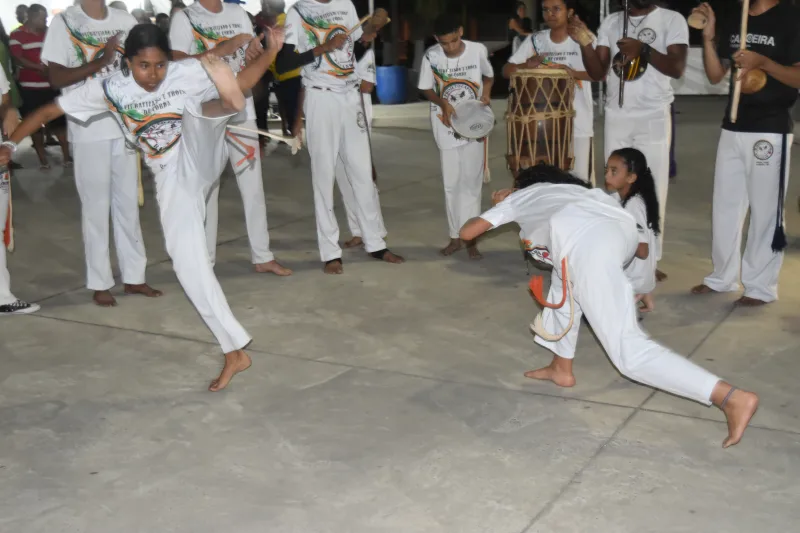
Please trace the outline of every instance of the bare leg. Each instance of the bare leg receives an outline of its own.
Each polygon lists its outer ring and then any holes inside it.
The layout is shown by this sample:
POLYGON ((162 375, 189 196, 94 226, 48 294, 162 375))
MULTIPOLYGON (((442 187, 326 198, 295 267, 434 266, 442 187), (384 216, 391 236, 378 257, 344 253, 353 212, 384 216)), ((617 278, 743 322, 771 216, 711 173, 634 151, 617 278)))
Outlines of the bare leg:
POLYGON ((249 356, 242 350, 231 352, 225 354, 225 362, 224 367, 219 377, 211 382, 209 389, 212 392, 217 392, 224 389, 235 375, 247 369, 251 366, 252 362, 249 356))
POLYGON ((207 102, 203 104, 203 113, 210 117, 221 116, 244 109, 245 103, 245 98, 231 69, 223 60, 210 55, 206 55, 201 58, 201 62, 209 77, 217 88, 220 98, 211 102, 207 102))
POLYGON ((668 278, 667 274, 657 269, 655 275, 657 282, 661 282, 666 280, 668 278))
POLYGON ((648 294, 637 295, 637 301, 641 302, 642 305, 640 306, 639 311, 643 313, 648 313, 653 311, 655 307, 654 300, 652 293, 646 293, 648 294))
POLYGON ((55 134, 61 148, 63 161, 63 166, 68 167, 72 165, 72 159, 69 152, 69 145, 65 128, 60 128, 55 130, 55 134))
POLYGON ((550 365, 541 369, 530 371, 525 373, 525 377, 532 379, 552 381, 556 385, 567 388, 572 387, 577 383, 572 370, 573 364, 573 360, 564 358, 555 355, 550 365))
POLYGON ((477 247, 477 239, 466 242, 467 248, 468 257, 473 260, 479 260, 483 258, 482 254, 479 251, 477 247))
POLYGON ((721 409, 726 416, 729 435, 723 442, 723 448, 727 448, 736 444, 740 441, 759 405, 759 399, 756 394, 736 389, 727 382, 720 381, 713 390, 711 397, 712 403, 721 409))
POLYGON ((50 169, 45 150, 43 129, 39 129, 37 132, 32 134, 31 137, 33 144, 35 150, 40 163, 40 168, 43 170, 50 169))

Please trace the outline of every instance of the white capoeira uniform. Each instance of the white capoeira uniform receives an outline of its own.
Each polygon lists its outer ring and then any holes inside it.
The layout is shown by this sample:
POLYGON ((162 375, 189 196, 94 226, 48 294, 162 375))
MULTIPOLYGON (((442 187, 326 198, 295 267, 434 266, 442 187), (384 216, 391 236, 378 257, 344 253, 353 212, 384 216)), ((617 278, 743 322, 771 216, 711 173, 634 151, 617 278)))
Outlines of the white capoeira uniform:
MULTIPOLYGON (((347 216, 348 226, 352 236, 362 238, 362 233, 358 223, 356 202, 352 187, 350 184, 342 157, 340 156, 337 162, 335 175, 347 216)), ((376 84, 374 48, 370 48, 356 64, 356 74, 360 81, 376 84)), ((368 129, 372 130, 373 111, 371 95, 363 92, 362 96, 368 129)), ((383 220, 382 214, 379 210, 379 217, 380 237, 385 238, 387 234, 383 220)), ((379 202, 377 185, 373 183, 377 202, 379 202)))
MULTIPOLYGON (((9 305, 15 303, 18 299, 11 293, 10 286, 10 276, 6 262, 6 245, 0 237, 0 306, 9 305)), ((0 236, 6 227, 10 208, 10 173, 8 167, 2 167, 0 170, 0 236)), ((0 67, 0 96, 10 93, 10 85, 8 80, 5 75, 4 70, 0 67)), ((0 142, 2 139, 2 131, 0 131, 0 142)))
MULTIPOLYGON (((575 115, 573 127, 573 146, 574 160, 572 173, 584 181, 594 184, 595 180, 593 158, 593 103, 591 81, 576 80, 576 87, 573 104, 575 115)), ((525 40, 519 48, 510 58, 508 62, 515 65, 521 65, 535 55, 547 54, 544 66, 555 63, 567 66, 577 72, 586 72, 580 44, 568 37, 564 41, 557 43, 552 41, 549 30, 544 30, 533 34, 525 40)))
MULTIPOLYGON (((431 102, 431 121, 435 140, 439 149, 445 193, 445 201, 450 239, 457 239, 462 226, 480 213, 485 161, 485 147, 484 142, 457 137, 454 130, 445 126, 438 117, 443 113, 440 107, 431 102)), ((488 49, 482 44, 464 40, 465 49, 459 57, 449 58, 440 45, 434 45, 425 52, 420 70, 418 89, 422 91, 431 90, 455 107, 462 101, 481 99, 484 77, 493 78, 494 74, 488 58, 488 49)))
MULTIPOLYGON (((230 131, 227 135, 229 158, 242 196, 248 237, 251 249, 251 259, 253 264, 269 263, 275 259, 270 249, 265 193, 262 172, 260 148, 257 135, 238 131, 230 131)), ((246 11, 239 5, 223 3, 221 13, 213 13, 204 8, 200 2, 196 2, 185 9, 175 14, 171 20, 169 38, 173 49, 191 55, 200 54, 239 34, 253 34, 253 26, 246 11)), ((219 180, 211 191, 207 208, 206 231, 209 253, 213 264, 215 260, 218 226, 218 210, 219 180)), ((231 124, 252 130, 257 130, 255 109, 252 95, 248 93, 246 109, 231 120, 231 124)), ((241 48, 234 55, 223 58, 236 74, 245 67, 245 48, 241 48)))
POLYGON ((197 59, 187 59, 169 63, 166 77, 155 92, 148 92, 137 85, 132 76, 115 75, 103 82, 93 80, 57 100, 58 105, 69 115, 80 120, 89 120, 112 106, 121 111, 137 110, 138 114, 136 121, 115 111, 114 116, 127 133, 130 141, 137 142, 145 152, 147 163, 155 175, 156 193, 167 250, 181 286, 221 346, 223 354, 244 348, 252 339, 233 315, 209 259, 204 227, 207 198, 216 185, 228 159, 228 149, 224 140, 227 124, 232 117, 208 118, 202 116, 201 103, 218 98, 216 88, 197 59))
MULTIPOLYGON (((82 227, 87 269, 87 288, 94 291, 110 290, 115 284, 111 266, 109 244, 109 213, 113 224, 117 258, 123 283, 137 285, 145 282, 146 257, 139 218, 138 193, 138 154, 126 144, 125 138, 113 118, 107 114, 94 118, 90 123, 81 123, 68 116, 68 137, 72 148, 76 186, 81 200, 82 216, 82 227)), ((107 40, 118 33, 122 34, 120 44, 124 43, 125 35, 137 22, 129 13, 108 7, 108 16, 103 20, 92 19, 78 6, 71 6, 52 20, 43 44, 41 59, 44 64, 54 63, 70 68, 79 67, 91 61, 102 51, 107 40)), ((101 80, 117 71, 121 63, 121 48, 113 64, 92 77, 101 80)), ((62 95, 67 95, 82 86, 85 81, 62 89, 62 95)))
MULTIPOLYGON (((638 233, 638 244, 647 244, 649 251, 648 257, 644 259, 635 257, 625 269, 625 273, 632 285, 635 294, 648 294, 654 291, 656 287, 656 279, 655 275, 656 267, 655 247, 657 242, 657 238, 653 231, 648 225, 646 206, 641 196, 636 195, 629 199, 624 208, 635 220, 638 233)), ((619 195, 612 195, 619 199, 619 195)))
MULTIPOLYGON (((674 96, 670 78, 650 65, 639 80, 625 82, 623 107, 619 108, 619 79, 610 67, 607 84, 605 127, 604 162, 614 150, 627 147, 637 148, 644 154, 655 179, 660 210, 661 232, 657 240, 656 259, 660 261, 662 253, 669 180, 669 156, 672 126, 670 109, 674 96)), ((638 39, 662 54, 666 54, 669 45, 689 45, 689 34, 686 19, 677 12, 655 6, 653 11, 644 16, 629 17, 628 37, 638 39)), ((598 31, 598 47, 606 47, 610 50, 611 64, 618 51, 617 41, 623 36, 623 12, 616 12, 606 17, 598 31)))
MULTIPOLYGON (((767 302, 778 300, 778 280, 784 257, 783 251, 772 247, 776 226, 784 226, 783 209, 790 173, 791 147, 793 142, 791 112, 798 96, 797 90, 769 76, 767 85, 755 94, 741 94, 737 123, 730 123, 730 102, 723 122, 716 159, 712 212, 712 258, 714 270, 704 281, 705 285, 718 292, 740 291, 739 277, 744 287, 744 296, 767 302), (749 231, 743 257, 741 251, 742 229, 749 206, 750 212, 749 231)), ((797 36, 800 20, 797 8, 781 2, 763 14, 749 17, 747 48, 783 65, 800 64, 800 41, 797 36)), ((721 30, 718 48, 719 57, 727 61, 739 48, 739 27, 737 23, 721 30)))
MULTIPOLYGON (((564 359, 574 358, 581 318, 585 315, 599 341, 618 370, 631 380, 709 405, 712 391, 720 379, 683 357, 652 340, 639 326, 633 295, 633 288, 623 269, 634 256, 639 240, 635 221, 611 196, 598 189, 588 190, 575 185, 536 184, 515 192, 480 217, 497 227, 514 221, 521 227, 520 236, 532 258, 553 266, 548 302, 559 302, 562 294, 561 260, 567 256, 574 299, 574 323, 562 340, 549 342, 537 337, 534 341, 564 359)), ((558 310, 544 309, 543 324, 552 333, 564 331, 569 322, 569 301, 558 310)))
MULTIPOLYGON (((386 249, 380 205, 372 179, 372 169, 367 132, 367 120, 362 110, 358 76, 355 71, 354 43, 363 33, 360 27, 350 35, 342 49, 321 56, 302 68, 303 85, 305 90, 304 110, 308 148, 310 154, 318 239, 321 261, 326 262, 342 258, 342 251, 339 244, 339 228, 335 215, 333 194, 336 164, 341 156, 355 199, 357 221, 367 253, 378 252, 386 249)), ((338 34, 358 26, 359 18, 351 0, 332 0, 326 4, 312 0, 299 0, 288 12, 286 22, 287 33, 285 43, 293 46, 301 55, 338 34)))

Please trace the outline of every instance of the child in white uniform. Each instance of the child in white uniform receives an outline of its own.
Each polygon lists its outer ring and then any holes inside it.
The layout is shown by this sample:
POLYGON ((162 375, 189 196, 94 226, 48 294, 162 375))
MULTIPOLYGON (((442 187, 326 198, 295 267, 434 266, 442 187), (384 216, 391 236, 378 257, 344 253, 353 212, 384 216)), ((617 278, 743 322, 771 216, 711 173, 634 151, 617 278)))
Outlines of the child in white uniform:
MULTIPOLYGON (((226 358, 225 366, 219 378, 213 381, 210 390, 222 390, 234 375, 250 366, 250 359, 242 349, 252 340, 233 315, 214 273, 206 245, 204 223, 207 197, 219 178, 228 156, 225 138, 227 120, 245 108, 244 92, 256 84, 272 62, 282 43, 282 30, 270 34, 271 51, 266 52, 235 78, 228 66, 213 56, 204 57, 202 62, 192 59, 176 62, 169 62, 170 49, 167 36, 156 25, 139 25, 132 29, 127 39, 124 71, 104 80, 92 80, 49 105, 42 107, 20 124, 11 137, 18 142, 42 125, 66 113, 77 120, 86 121, 109 110, 124 130, 129 141, 140 145, 155 176, 156 191, 167 249, 179 281, 199 313, 218 341, 226 358)), ((0 165, 9 160, 12 150, 5 146, 0 149, 0 165)), ((220 45, 219 53, 223 55, 225 45, 220 45)))
POLYGON ((593 105, 591 79, 586 71, 583 60, 584 48, 592 49, 596 43, 591 43, 583 47, 569 35, 569 19, 574 16, 575 0, 543 0, 542 5, 543 16, 550 29, 534 33, 524 41, 520 47, 510 58, 503 70, 504 77, 508 78, 519 68, 534 68, 540 65, 551 68, 565 68, 576 81, 576 87, 573 104, 576 115, 574 120, 573 139, 574 165, 572 173, 585 181, 594 183, 595 179, 592 157, 593 121, 593 105))
MULTIPOLYGON (((113 221, 114 239, 117 257, 126 293, 157 297, 162 293, 145 285, 146 254, 140 225, 137 186, 137 153, 126 144, 123 133, 108 113, 88 123, 80 123, 68 119, 68 137, 73 150, 76 186, 81 200, 82 226, 87 272, 87 289, 94 291, 94 303, 106 307, 117 305, 110 291, 115 284, 111 266, 109 243, 109 218, 113 221)), ((78 89, 89 79, 99 79, 109 76, 119 69, 125 35, 138 22, 124 10, 105 7, 105 0, 83 0, 77 5, 69 7, 52 21, 43 44, 41 59, 48 66, 51 85, 62 89, 62 94, 66 95, 78 89)))
MULTIPOLYGON (((336 168, 336 182, 340 191, 347 216, 348 224, 352 238, 343 244, 345 248, 351 248, 363 245, 362 233, 358 223, 355 198, 351 184, 347 175, 343 159, 339 157, 336 168)), ((374 48, 370 47, 356 64, 356 74, 361 82, 360 89, 362 96, 367 127, 371 136, 373 114, 372 101, 371 95, 376 85, 376 72, 374 48)), ((379 213, 380 234, 384 239, 387 235, 381 212, 379 213)), ((377 202, 378 196, 377 184, 373 183, 377 202)))
MULTIPOLYGON (((21 314, 29 314, 37 311, 41 308, 36 304, 31 304, 19 299, 10 292, 10 276, 6 264, 6 246, 4 240, 0 240, 0 317, 21 314)), ((0 94, 3 98, 0 102, 0 120, 3 124, 3 131, 13 130, 20 119, 16 109, 12 107, 9 82, 5 75, 4 70, 0 67, 0 94)), ((2 235, 7 223, 11 208, 10 199, 10 173, 8 165, 0 165, 0 235, 2 235)), ((0 132, 0 142, 4 138, 0 132)))
POLYGON ((635 256, 625 271, 633 287, 637 302, 641 302, 640 312, 651 312, 654 308, 654 301, 652 293, 656 287, 656 263, 654 251, 660 229, 659 209, 655 182, 643 153, 635 148, 624 148, 612 152, 606 166, 605 179, 606 189, 618 199, 625 210, 633 216, 637 226, 639 242, 635 256))
MULTIPOLYGON (((289 276, 293 272, 278 263, 270 249, 266 204, 259 145, 257 135, 238 131, 228 132, 229 157, 243 200, 246 225, 251 249, 251 260, 256 271, 262 273, 273 273, 280 276, 289 276)), ((176 59, 201 56, 232 37, 248 33, 253 35, 253 26, 246 11, 241 6, 219 0, 199 0, 174 15, 171 21, 169 37, 176 59)), ((209 253, 213 263, 215 259, 217 240, 219 183, 211 191, 207 211, 206 228, 209 253)), ((252 94, 248 93, 246 109, 232 119, 231 123, 252 130, 257 130, 255 110, 252 94)), ((243 47, 224 58, 235 74, 245 67, 247 48, 243 47)))
MULTIPOLYGON (((536 342, 556 353, 550 366, 526 374, 528 378, 549 380, 561 386, 570 387, 575 384, 572 365, 582 314, 586 317, 610 359, 622 374, 635 381, 708 405, 713 404, 721 408, 727 417, 729 433, 723 444, 725 448, 738 443, 758 405, 758 397, 754 394, 737 389, 688 360, 652 340, 639 326, 630 282, 623 269, 634 257, 639 241, 635 220, 611 196, 554 167, 538 165, 521 172, 518 181, 520 189, 499 191, 492 196, 495 207, 467 223, 461 231, 461 239, 471 240, 492 229, 514 221, 521 227, 520 235, 534 259, 554 267, 548 300, 552 302, 562 297, 561 264, 563 258, 568 257, 570 281, 574 298, 574 322, 564 337, 554 343, 537 337, 536 342)), ((569 300, 564 308, 545 310, 543 323, 548 331, 564 331, 569 323, 569 300)))
MULTIPOLYGON (((494 71, 488 59, 488 49, 482 44, 463 40, 463 29, 455 16, 443 15, 434 24, 437 44, 426 51, 420 69, 418 88, 431 103, 431 118, 434 137, 440 151, 450 242, 441 252, 445 256, 451 255, 462 248, 464 244, 459 238, 459 230, 466 221, 480 213, 485 157, 483 142, 459 137, 452 128, 450 120, 458 103, 468 100, 479 100, 489 106, 494 71)), ((473 259, 482 258, 475 243, 470 241, 467 245, 469 257, 473 259)))

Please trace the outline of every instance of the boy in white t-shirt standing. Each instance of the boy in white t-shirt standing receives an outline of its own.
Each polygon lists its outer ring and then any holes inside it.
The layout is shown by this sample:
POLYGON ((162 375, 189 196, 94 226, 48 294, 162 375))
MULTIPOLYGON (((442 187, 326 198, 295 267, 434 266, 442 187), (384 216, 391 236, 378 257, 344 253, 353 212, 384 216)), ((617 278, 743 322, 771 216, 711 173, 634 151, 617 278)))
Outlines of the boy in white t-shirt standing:
MULTIPOLYGON (((0 239, 0 317, 5 316, 34 313, 41 308, 36 304, 31 304, 15 297, 10 290, 10 276, 6 264, 6 246, 5 239, 0 239)), ((0 135, 0 141, 3 141, 3 133, 9 133, 14 130, 20 119, 16 109, 12 107, 9 82, 5 75, 4 70, 0 67, 0 120, 3 126, 0 135)), ((0 235, 4 236, 4 232, 9 229, 7 223, 11 208, 10 201, 10 172, 8 166, 0 166, 0 235)))
MULTIPOLYGON (((280 276, 289 276, 293 272, 278 263, 270 249, 267 215, 258 135, 233 131, 228 133, 229 160, 234 171, 243 201, 247 231, 251 249, 251 258, 256 271, 262 273, 273 273, 280 276)), ((197 57, 207 53, 221 43, 241 34, 253 34, 253 26, 247 13, 241 6, 219 0, 200 0, 174 15, 171 21, 169 36, 175 60, 190 56, 197 57)), ((219 181, 209 194, 206 219, 206 229, 210 258, 214 262, 217 241, 219 181)), ((252 130, 257 130, 255 110, 252 94, 248 94, 246 109, 234 118, 230 123, 252 130)), ((246 47, 242 47, 234 54, 224 58, 235 74, 245 67, 247 59, 246 47)))
MULTIPOLYGON (((343 160, 340 156, 336 168, 336 182, 340 191, 347 216, 348 224, 352 237, 344 243, 344 248, 353 248, 363 245, 362 233, 358 223, 356 202, 352 187, 346 172, 343 160)), ((376 86, 376 63, 374 47, 369 47, 357 62, 356 67, 356 74, 360 81, 360 90, 362 97, 364 112, 366 116, 367 127, 371 136, 373 114, 372 101, 372 93, 376 86)), ((381 212, 380 217, 380 234, 384 239, 387 235, 381 212)), ((378 194, 377 184, 373 183, 376 199, 378 194)), ((373 181, 376 177, 373 159, 373 181)), ((371 41, 375 36, 369 36, 371 41)), ((369 149, 372 153, 372 145, 369 149)))
POLYGON ((334 211, 334 196, 335 166, 341 156, 354 195, 358 221, 367 254, 377 260, 396 264, 404 262, 403 258, 388 250, 382 232, 380 206, 373 182, 366 115, 362 109, 362 97, 358 88, 360 84, 355 68, 355 47, 358 40, 367 41, 375 32, 361 29, 354 5, 351 0, 299 0, 288 12, 286 20, 287 35, 284 47, 278 57, 276 66, 279 73, 285 73, 302 66, 304 93, 303 101, 308 147, 310 155, 320 256, 327 274, 343 274, 342 251, 338 241, 339 230, 334 211))
POLYGON ((508 78, 519 68, 534 68, 540 65, 565 68, 576 81, 576 89, 573 102, 575 113, 573 143, 574 160, 573 173, 585 181, 594 183, 594 167, 592 159, 593 117, 592 80, 586 71, 583 60, 584 48, 593 50, 595 42, 582 46, 570 34, 569 20, 574 16, 575 0, 543 0, 542 5, 542 12, 549 29, 533 34, 525 40, 503 69, 504 78, 508 78))
MULTIPOLYGON (((604 157, 606 161, 613 150, 631 146, 643 151, 656 181, 662 227, 658 242, 656 257, 661 260, 669 178, 669 154, 671 138, 670 104, 675 100, 670 80, 681 78, 685 70, 689 39, 688 24, 680 13, 656 6, 654 0, 629 0, 629 13, 627 37, 623 39, 624 12, 616 12, 606 18, 598 31, 598 40, 595 52, 584 57, 587 70, 594 79, 601 79, 607 75, 607 88, 604 157), (647 69, 635 79, 626 81, 624 85, 623 102, 620 106, 620 79, 616 65, 623 56, 629 61, 636 58, 647 69)), ((662 280, 667 277, 658 270, 657 279, 662 280)))
MULTIPOLYGON (((111 267, 109 248, 109 212, 113 221, 117 257, 126 293, 156 297, 162 294, 145 284, 146 257, 139 219, 137 155, 134 148, 128 146, 121 130, 110 114, 85 124, 68 119, 68 137, 73 149, 75 179, 82 209, 82 226, 87 268, 87 288, 93 291, 95 304, 105 307, 117 305, 110 290, 115 284, 111 267)), ((41 59, 48 67, 50 85, 67 94, 78 88, 89 78, 105 78, 118 70, 121 64, 122 44, 127 33, 138 22, 125 11, 107 7, 104 0, 83 0, 77 5, 71 6, 53 20, 47 32, 42 49, 41 59)))
MULTIPOLYGON (((464 243, 459 237, 459 230, 466 222, 480 213, 485 157, 483 142, 461 138, 452 128, 450 120, 458 103, 468 100, 479 100, 489 106, 494 71, 488 59, 488 51, 484 45, 462 39, 463 29, 457 18, 450 15, 443 15, 436 20, 434 27, 436 38, 438 43, 427 50, 422 62, 418 87, 431 103, 431 117, 434 136, 440 151, 450 242, 441 252, 446 257, 463 248, 464 243)), ((475 242, 466 243, 469 257, 473 259, 481 258, 475 242)))

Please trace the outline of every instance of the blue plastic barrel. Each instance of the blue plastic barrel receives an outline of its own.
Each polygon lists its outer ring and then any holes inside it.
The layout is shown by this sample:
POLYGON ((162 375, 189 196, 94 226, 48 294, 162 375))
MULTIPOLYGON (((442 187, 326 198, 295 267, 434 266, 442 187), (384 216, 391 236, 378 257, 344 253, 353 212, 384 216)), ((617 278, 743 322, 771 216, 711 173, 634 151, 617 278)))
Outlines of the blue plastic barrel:
POLYGON ((386 105, 393 105, 405 103, 407 95, 407 69, 402 66, 379 66, 377 69, 376 79, 377 85, 377 95, 380 103, 386 105))

